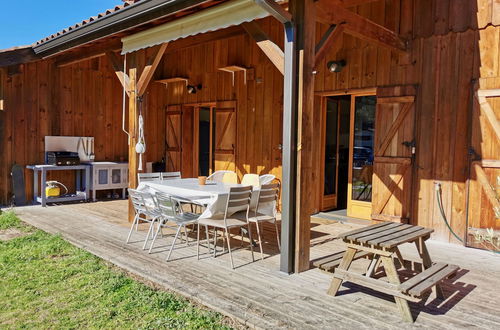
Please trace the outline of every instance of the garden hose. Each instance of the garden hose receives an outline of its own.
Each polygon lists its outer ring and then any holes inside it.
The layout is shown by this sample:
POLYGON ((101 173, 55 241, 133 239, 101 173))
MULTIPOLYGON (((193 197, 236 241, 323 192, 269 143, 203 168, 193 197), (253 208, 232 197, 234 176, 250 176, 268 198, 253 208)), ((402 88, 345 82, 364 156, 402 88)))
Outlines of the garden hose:
POLYGON ((464 243, 463 239, 458 236, 453 230, 450 225, 446 217, 442 201, 442 198, 441 193, 442 195, 441 183, 437 182, 435 183, 436 197, 436 198, 441 217, 443 221, 446 225, 449 230, 457 240, 458 240, 462 243, 464 243))

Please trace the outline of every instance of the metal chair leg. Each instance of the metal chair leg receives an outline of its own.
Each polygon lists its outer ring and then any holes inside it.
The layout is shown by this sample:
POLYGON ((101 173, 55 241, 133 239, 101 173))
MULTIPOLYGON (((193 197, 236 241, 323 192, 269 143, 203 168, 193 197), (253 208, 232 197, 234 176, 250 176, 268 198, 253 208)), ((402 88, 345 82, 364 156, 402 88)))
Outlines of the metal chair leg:
POLYGON ((197 224, 197 258, 199 261, 199 253, 200 237, 200 226, 201 225, 197 224))
POLYGON ((145 240, 143 246, 143 250, 145 250, 150 237, 150 234, 153 230, 154 225, 156 221, 156 219, 153 219, 148 230, 148 232, 145 240))
POLYGON ((134 227, 138 221, 138 214, 136 214, 134 218, 134 220, 132 224, 127 238, 126 243, 129 243, 129 241, 131 237, 131 235, 133 231, 134 227))
POLYGON ((257 230, 258 237, 259 241, 260 250, 261 254, 261 260, 263 260, 264 259, 263 254, 262 241, 260 233, 260 229, 259 222, 255 222, 257 230))
POLYGON ((159 220, 158 225, 158 226, 153 238, 153 239, 148 252, 150 254, 152 251, 154 244, 159 233, 160 232, 162 227, 162 224, 159 220))
POLYGON ((173 241, 169 252, 167 257, 166 261, 169 261, 171 254, 175 245, 175 243, 182 229, 182 227, 183 226, 179 225, 175 236, 173 241))
POLYGON ((276 219, 275 218, 274 222, 277 238, 277 242, 279 250, 280 251, 281 251, 280 238, 279 230, 276 219))
POLYGON ((252 261, 255 261, 254 254, 253 246, 252 241, 252 234, 251 227, 250 223, 247 222, 248 226, 248 230, 249 242, 251 250, 252 257, 252 261))
POLYGON ((210 247, 209 232, 208 227, 206 224, 205 226, 206 239, 208 250, 209 250, 208 253, 210 253, 210 247))
POLYGON ((181 225, 184 227, 184 231, 186 243, 186 246, 189 246, 189 238, 186 226, 185 224, 181 225))
POLYGON ((234 271, 234 264, 233 260, 232 253, 230 245, 230 237, 228 231, 228 229, 225 229, 225 235, 227 239, 228 248, 230 256, 231 266, 234 271))

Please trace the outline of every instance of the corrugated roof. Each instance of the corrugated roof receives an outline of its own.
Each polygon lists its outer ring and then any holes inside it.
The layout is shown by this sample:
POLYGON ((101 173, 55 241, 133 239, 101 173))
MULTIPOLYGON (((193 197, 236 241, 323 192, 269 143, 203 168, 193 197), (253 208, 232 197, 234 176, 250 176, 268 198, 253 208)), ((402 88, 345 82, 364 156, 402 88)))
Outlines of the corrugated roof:
POLYGON ((81 27, 99 20, 105 17, 115 13, 127 7, 133 6, 134 4, 146 0, 123 0, 123 5, 118 5, 113 8, 109 9, 104 12, 100 13, 85 20, 53 34, 35 42, 32 46, 37 46, 49 41, 66 33, 77 29, 81 27))

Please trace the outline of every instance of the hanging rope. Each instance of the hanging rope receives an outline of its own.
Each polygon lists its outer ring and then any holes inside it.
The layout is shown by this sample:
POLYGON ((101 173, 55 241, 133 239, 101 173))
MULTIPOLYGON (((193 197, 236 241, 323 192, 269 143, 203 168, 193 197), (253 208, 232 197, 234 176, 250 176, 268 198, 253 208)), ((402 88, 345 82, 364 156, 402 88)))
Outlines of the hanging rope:
POLYGON ((142 163, 142 154, 144 154, 146 150, 146 146, 144 134, 144 120, 142 114, 142 97, 138 97, 139 103, 139 114, 138 137, 138 141, 135 147, 136 153, 140 154, 139 155, 139 163, 138 170, 141 171, 143 170, 142 163))

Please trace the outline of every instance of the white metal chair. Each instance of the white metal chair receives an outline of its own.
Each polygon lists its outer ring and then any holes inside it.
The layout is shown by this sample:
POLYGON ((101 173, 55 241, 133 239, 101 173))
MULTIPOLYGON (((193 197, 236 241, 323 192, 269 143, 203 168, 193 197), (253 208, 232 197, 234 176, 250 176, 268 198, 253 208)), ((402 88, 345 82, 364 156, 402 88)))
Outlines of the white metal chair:
POLYGON ((269 174, 264 174, 259 177, 260 185, 266 185, 271 183, 276 177, 275 175, 269 174))
POLYGON ((225 175, 227 173, 234 173, 233 171, 223 170, 218 170, 220 171, 216 171, 209 176, 207 177, 207 181, 217 182, 222 183, 225 175))
MULTIPOLYGON (((156 206, 159 211, 160 215, 157 219, 157 228, 148 252, 151 253, 158 235, 164 227, 171 228, 176 228, 176 233, 172 243, 166 260, 169 260, 177 240, 183 227, 184 229, 186 244, 189 243, 186 227, 186 225, 193 224, 197 222, 199 215, 194 214, 192 213, 184 212, 182 208, 181 199, 164 193, 157 192, 155 195, 156 206), (168 224, 172 222, 172 226, 168 224)), ((154 222, 149 227, 154 228, 154 222)))
MULTIPOLYGON (((229 191, 228 197, 224 214, 220 216, 215 216, 211 218, 202 218, 198 220, 197 245, 197 257, 199 260, 200 232, 200 226, 219 228, 224 230, 224 235, 227 241, 231 264, 232 269, 234 269, 234 265, 230 243, 230 237, 229 230, 235 228, 241 228, 247 225, 252 256, 252 260, 254 260, 253 248, 251 234, 251 229, 249 225, 248 218, 250 207, 250 203, 252 192, 252 186, 246 186, 244 187, 231 187, 229 191)), ((216 255, 217 233, 215 234, 214 241, 214 258, 216 255)), ((207 244, 210 253, 210 243, 207 232, 207 244)))
POLYGON ((280 244, 279 231, 276 218, 277 214, 277 205, 279 197, 279 190, 280 186, 276 183, 277 184, 272 184, 262 185, 259 192, 259 196, 256 209, 250 213, 250 215, 247 220, 251 223, 255 223, 256 225, 261 255, 261 259, 263 259, 263 255, 262 240, 260 230, 260 223, 267 222, 274 223, 276 231, 277 240, 279 251, 280 249, 280 244))
POLYGON ((138 183, 145 182, 158 181, 162 180, 162 173, 160 172, 155 172, 151 173, 138 173, 138 183))
POLYGON ((238 177, 236 173, 231 171, 225 172, 222 180, 223 183, 230 184, 237 184, 238 182, 238 177))
POLYGON ((149 229, 145 240, 143 246, 145 250, 147 242, 149 238, 152 233, 152 226, 156 220, 160 215, 159 210, 155 207, 156 201, 155 203, 154 198, 150 193, 144 192, 129 188, 128 190, 130 199, 134 208, 135 214, 134 219, 127 238, 126 243, 129 243, 134 227, 134 225, 137 232, 139 222, 146 222, 151 224, 149 229))
POLYGON ((161 172, 161 179, 164 180, 181 179, 181 172, 161 172))
POLYGON ((242 179, 241 185, 250 185, 254 187, 258 187, 260 186, 260 182, 259 177, 257 174, 245 174, 242 179))

